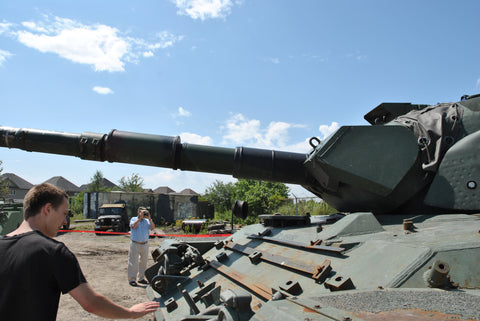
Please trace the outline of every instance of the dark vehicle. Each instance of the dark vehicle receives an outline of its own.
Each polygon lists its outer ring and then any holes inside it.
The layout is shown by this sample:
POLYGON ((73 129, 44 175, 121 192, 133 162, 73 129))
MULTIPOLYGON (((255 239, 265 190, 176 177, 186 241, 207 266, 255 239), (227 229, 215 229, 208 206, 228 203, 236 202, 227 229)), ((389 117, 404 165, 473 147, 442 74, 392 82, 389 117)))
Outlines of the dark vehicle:
POLYGON ((129 228, 129 219, 127 214, 126 205, 125 203, 121 203, 117 204, 104 204, 99 208, 97 220, 96 218, 95 223, 94 231, 103 231, 112 230, 115 232, 127 232, 129 228))
POLYGON ((70 229, 70 225, 71 217, 73 217, 73 214, 70 209, 67 214, 66 217, 67 224, 63 225, 62 226, 62 230, 68 230, 70 229))
POLYGON ((5 235, 13 231, 19 227, 23 220, 23 204, 17 204, 0 204, 0 236, 5 235))
POLYGON ((425 105, 405 103, 383 103, 365 115, 370 126, 343 126, 325 140, 310 138, 311 151, 305 154, 240 147, 233 149, 181 143, 180 138, 125 132, 114 130, 107 134, 86 133, 74 134, 40 130, 0 127, 0 146, 42 152, 76 156, 89 160, 129 163, 232 175, 237 178, 268 180, 301 185, 344 214, 324 219, 313 216, 262 215, 262 223, 246 226, 202 255, 185 242, 175 241, 163 243, 152 253, 155 263, 146 273, 151 285, 147 289, 147 296, 160 302, 161 308, 155 314, 157 320, 380 320, 480 320, 478 304, 480 297, 480 219, 480 211, 480 95, 462 97, 458 102, 425 105))

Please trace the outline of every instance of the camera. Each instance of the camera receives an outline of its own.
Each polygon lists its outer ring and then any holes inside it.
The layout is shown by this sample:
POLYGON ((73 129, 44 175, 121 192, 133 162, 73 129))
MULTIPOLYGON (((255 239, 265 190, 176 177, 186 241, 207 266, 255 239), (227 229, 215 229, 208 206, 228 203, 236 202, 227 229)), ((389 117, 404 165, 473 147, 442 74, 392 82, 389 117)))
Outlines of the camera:
POLYGON ((149 216, 149 213, 147 211, 143 211, 144 216, 147 217, 149 216))

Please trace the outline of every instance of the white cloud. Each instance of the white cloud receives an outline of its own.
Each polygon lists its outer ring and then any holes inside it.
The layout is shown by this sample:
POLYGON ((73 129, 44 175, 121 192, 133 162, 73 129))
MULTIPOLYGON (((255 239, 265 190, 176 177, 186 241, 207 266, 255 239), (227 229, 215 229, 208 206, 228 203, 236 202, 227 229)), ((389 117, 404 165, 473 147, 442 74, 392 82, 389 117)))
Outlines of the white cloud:
POLYGON ((0 65, 1 67, 6 60, 8 58, 13 55, 10 52, 3 50, 0 49, 0 65))
POLYGON ((268 58, 267 61, 274 64, 278 64, 280 63, 280 59, 278 58, 268 58))
POLYGON ((363 54, 361 54, 358 50, 353 53, 346 54, 346 57, 350 59, 353 59, 358 61, 362 61, 367 59, 367 56, 363 54))
POLYGON ((477 87, 480 87, 480 78, 478 78, 476 84, 477 87))
POLYGON ((232 145, 233 144, 237 145, 242 144, 252 147, 271 149, 275 149, 290 150, 293 146, 287 144, 290 138, 289 131, 290 129, 304 127, 303 125, 292 124, 284 122, 271 122, 263 129, 260 121, 255 119, 250 120, 246 118, 241 114, 236 114, 229 118, 221 128, 225 133, 222 144, 232 145))
POLYGON ((191 115, 191 113, 183 108, 184 107, 179 107, 178 112, 178 116, 185 117, 190 117, 191 115))
POLYGON ((212 145, 212 139, 208 136, 204 136, 204 137, 197 134, 189 133, 180 133, 181 141, 183 142, 201 145, 212 145))
POLYGON ((4 33, 9 31, 13 25, 10 23, 2 22, 4 23, 0 23, 0 34, 4 33))
POLYGON ((321 125, 319 126, 319 130, 323 135, 322 140, 324 139, 334 132, 339 128, 339 124, 336 122, 332 122, 331 125, 321 125))
POLYGON ((104 95, 109 94, 113 94, 114 92, 110 88, 106 87, 105 87, 96 86, 91 89, 99 94, 103 94, 104 95))
POLYGON ((306 153, 312 150, 312 148, 310 144, 309 143, 310 138, 306 138, 304 141, 291 145, 290 144, 286 150, 287 150, 291 152, 304 153, 306 153))
POLYGON ((0 24, 0 32, 9 30, 10 34, 23 44, 44 53, 56 53, 61 57, 77 63, 91 65, 95 71, 103 71, 116 72, 125 70, 125 63, 138 63, 140 57, 150 57, 154 55, 155 51, 172 46, 183 38, 164 31, 157 33, 153 41, 149 41, 139 38, 128 37, 116 28, 101 24, 86 25, 70 19, 54 17, 44 15, 42 20, 37 22, 29 21, 24 22, 18 27, 13 28, 11 24, 0 24))
POLYGON ((248 120, 241 114, 236 114, 226 121, 225 125, 221 127, 226 133, 223 138, 225 142, 231 142, 235 144, 239 144, 251 142, 257 142, 261 139, 260 128, 260 120, 248 120))
POLYGON ((233 0, 174 0, 175 5, 178 9, 177 13, 181 15, 186 15, 196 20, 196 19, 205 20, 209 18, 215 19, 216 18, 225 19, 231 12, 231 8, 233 5, 233 0))
POLYGON ((28 29, 32 30, 32 31, 45 33, 49 32, 44 27, 40 26, 33 22, 22 22, 22 25, 28 29))
MULTIPOLYGON (((179 107, 177 111, 175 113, 171 113, 171 117, 174 119, 177 119, 181 117, 190 117, 192 113, 182 107, 179 107)), ((179 125, 183 124, 183 122, 179 120, 176 120, 176 124, 179 125)))

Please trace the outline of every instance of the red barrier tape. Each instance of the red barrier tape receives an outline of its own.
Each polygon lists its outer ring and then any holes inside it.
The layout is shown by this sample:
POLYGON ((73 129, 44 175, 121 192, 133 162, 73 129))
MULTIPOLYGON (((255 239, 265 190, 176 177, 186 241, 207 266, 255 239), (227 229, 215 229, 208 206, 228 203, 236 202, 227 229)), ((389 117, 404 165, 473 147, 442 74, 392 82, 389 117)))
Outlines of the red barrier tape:
MULTIPOLYGON (((165 237, 218 237, 227 237, 233 235, 231 234, 204 234, 200 235, 194 234, 150 234, 150 236, 165 237)), ((88 233, 102 234, 119 235, 130 235, 130 233, 128 232, 118 232, 96 231, 74 230, 59 230, 59 232, 67 232, 88 233)))

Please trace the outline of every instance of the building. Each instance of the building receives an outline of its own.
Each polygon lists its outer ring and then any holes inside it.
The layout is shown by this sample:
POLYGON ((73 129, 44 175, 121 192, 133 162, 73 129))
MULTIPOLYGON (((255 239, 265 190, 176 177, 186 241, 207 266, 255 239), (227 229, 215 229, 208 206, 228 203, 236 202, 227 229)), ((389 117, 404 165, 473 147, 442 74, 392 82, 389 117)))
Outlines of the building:
POLYGON ((198 194, 193 194, 191 190, 187 194, 175 193, 166 194, 164 193, 147 193, 129 192, 114 191, 110 192, 85 192, 84 197, 84 209, 83 213, 85 218, 97 218, 99 207, 104 204, 110 204, 124 202, 127 206, 127 213, 130 218, 136 215, 138 207, 143 206, 149 208, 152 218, 156 224, 168 223, 172 223, 178 220, 182 220, 192 218, 213 218, 214 214, 213 210, 206 208, 203 203, 198 201, 198 194))
MULTIPOLYGON (((101 184, 103 186, 108 189, 113 190, 118 187, 116 184, 105 178, 103 178, 101 184)), ((84 184, 79 187, 79 188, 81 192, 84 192, 88 190, 90 184, 84 184)))
POLYGON ((25 196, 29 189, 35 185, 12 173, 6 173, 1 175, 1 179, 7 181, 9 190, 7 197, 3 201, 6 203, 22 203, 25 196))
POLYGON ((78 187, 74 184, 63 177, 61 176, 55 176, 44 182, 45 183, 49 183, 63 190, 70 196, 76 196, 80 191, 79 187, 78 187))
MULTIPOLYGON (((199 194, 192 190, 187 188, 178 193, 167 186, 162 186, 153 191, 138 193, 117 191, 105 192, 84 192, 84 205, 83 214, 85 218, 97 218, 98 209, 101 205, 115 203, 121 201, 126 203, 128 215, 131 217, 136 215, 136 211, 139 206, 149 207, 152 217, 157 224, 168 223, 191 218, 213 218, 214 215, 213 206, 204 201, 198 201, 199 194)), ((0 178, 8 181, 9 195, 4 200, 0 200, 6 203, 22 203, 25 196, 29 189, 35 185, 14 174, 10 173, 4 173, 0 178)), ((88 183, 79 187, 61 176, 55 176, 44 182, 49 183, 63 190, 70 196, 74 196, 88 188, 88 183)), ((117 187, 114 183, 104 178, 103 185, 108 188, 112 188, 117 187)))
POLYGON ((197 193, 193 190, 189 188, 187 188, 183 190, 178 194, 194 195, 200 195, 197 193))
POLYGON ((161 186, 152 191, 158 194, 167 194, 176 193, 175 191, 167 186, 161 186))

